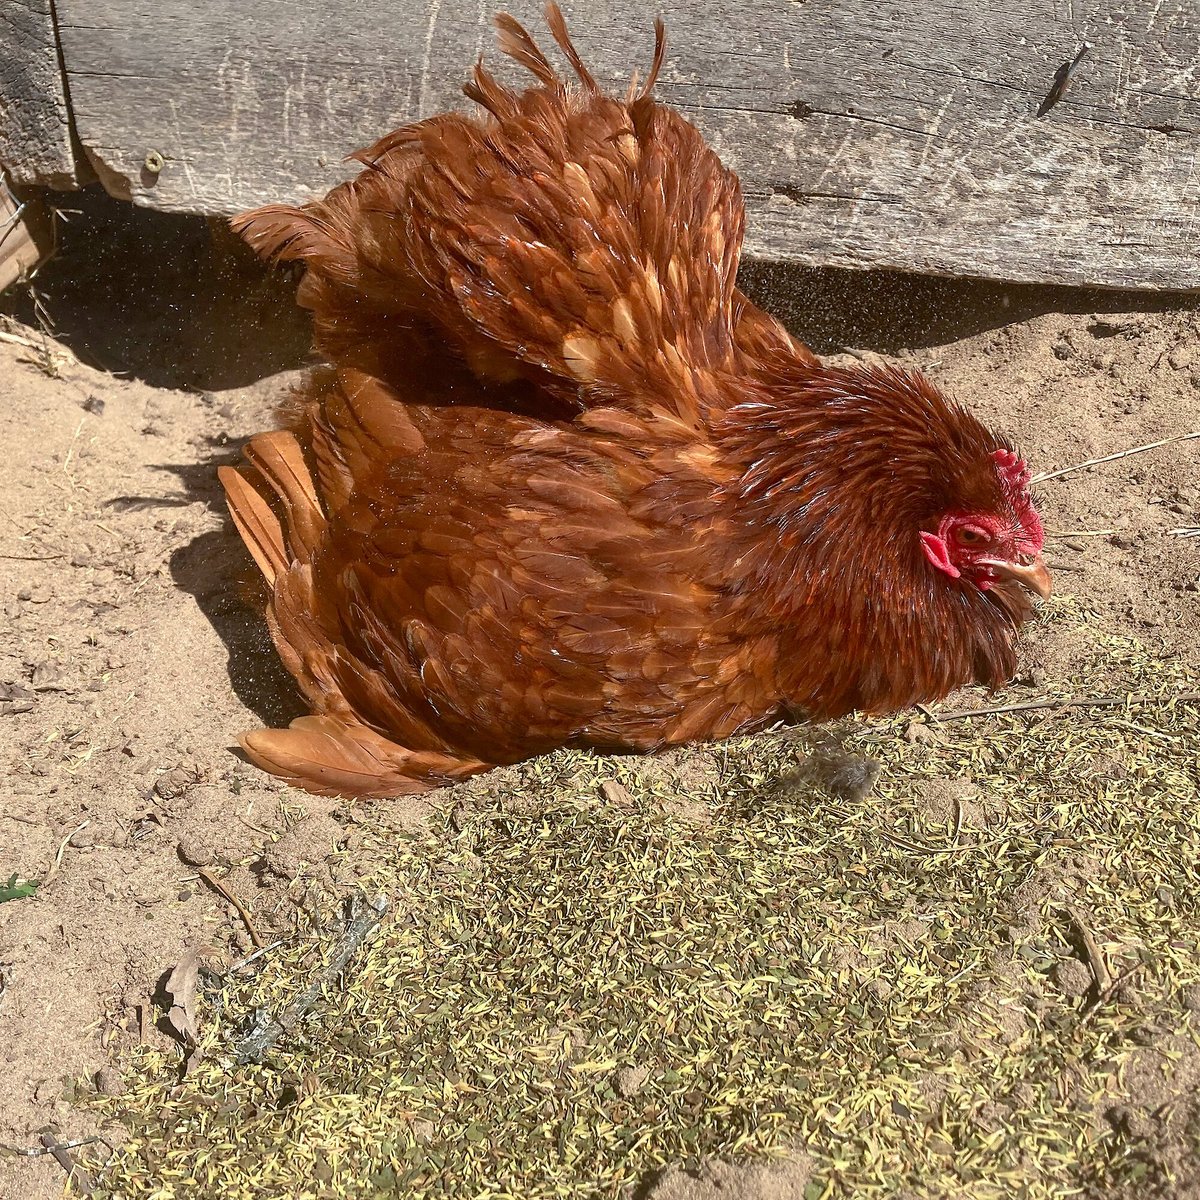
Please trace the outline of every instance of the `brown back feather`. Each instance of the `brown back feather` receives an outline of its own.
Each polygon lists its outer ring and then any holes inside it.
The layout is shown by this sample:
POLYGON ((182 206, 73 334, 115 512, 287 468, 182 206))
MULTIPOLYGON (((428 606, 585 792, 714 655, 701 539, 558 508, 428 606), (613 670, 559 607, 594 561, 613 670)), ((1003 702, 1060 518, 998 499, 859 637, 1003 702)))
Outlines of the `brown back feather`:
POLYGON ((234 226, 264 256, 306 263, 299 299, 314 312, 318 346, 327 359, 397 381, 397 363, 429 354, 430 330, 484 382, 526 381, 544 392, 549 403, 624 404, 645 415, 659 415, 677 436, 692 436, 711 406, 725 403, 718 377, 736 355, 732 306, 743 224, 740 189, 690 124, 648 98, 665 53, 665 28, 658 21, 651 75, 635 99, 623 102, 603 94, 577 52, 557 5, 546 10, 551 32, 582 84, 583 94, 572 93, 528 32, 508 15, 497 18, 501 48, 534 75, 540 85, 521 94, 501 85, 479 65, 466 91, 490 113, 489 125, 451 114, 399 129, 352 156, 368 169, 322 201, 300 207, 272 206, 236 218, 234 226))

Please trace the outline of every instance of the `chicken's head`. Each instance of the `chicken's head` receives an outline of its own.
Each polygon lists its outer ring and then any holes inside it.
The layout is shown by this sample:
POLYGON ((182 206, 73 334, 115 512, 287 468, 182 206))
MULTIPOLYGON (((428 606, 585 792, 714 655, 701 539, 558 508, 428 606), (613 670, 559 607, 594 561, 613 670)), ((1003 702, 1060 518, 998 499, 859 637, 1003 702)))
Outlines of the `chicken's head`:
POLYGON ((924 556, 933 567, 951 578, 968 580, 986 592, 1003 581, 1012 581, 1046 599, 1051 595, 1051 576, 1041 556, 1044 538, 1043 528, 1029 493, 1030 473, 1024 462, 1012 450, 998 449, 990 458, 999 485, 1000 505, 989 511, 946 511, 934 530, 921 530, 919 537, 924 556))

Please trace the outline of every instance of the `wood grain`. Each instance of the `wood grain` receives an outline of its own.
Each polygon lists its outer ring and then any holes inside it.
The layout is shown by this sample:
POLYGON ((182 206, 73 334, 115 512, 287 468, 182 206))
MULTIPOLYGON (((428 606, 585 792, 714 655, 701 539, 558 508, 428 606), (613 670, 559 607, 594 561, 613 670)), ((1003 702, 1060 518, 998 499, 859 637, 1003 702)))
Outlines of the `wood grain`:
POLYGON ((52 0, 0 0, 0 162, 13 182, 61 188, 73 188, 93 179, 86 163, 77 162, 71 136, 69 111, 59 59, 52 0))
MULTIPOLYGON (((1200 288, 1196 219, 1200 211, 1200 6, 1193 0, 1157 0, 1134 6, 1119 0, 897 0, 881 5, 869 0, 750 0, 694 4, 663 4, 671 44, 657 94, 689 115, 744 181, 750 216, 747 249, 752 255, 804 264, 883 268, 1023 281, 1171 289, 1200 288), (1085 39, 1092 44, 1063 99, 1040 120, 1036 115, 1057 73, 1085 39)), ((430 0, 418 6, 363 0, 349 8, 310 0, 159 0, 57 0, 60 33, 77 130, 110 190, 162 209, 226 214, 261 203, 316 195, 344 176, 341 157, 387 129, 447 107, 467 105, 458 89, 478 52, 497 64, 490 26, 494 0, 430 0), (144 166, 153 151, 165 160, 161 172, 144 166)), ((652 10, 631 0, 565 6, 578 44, 602 81, 620 88, 650 57, 652 10)), ((515 0, 511 10, 544 37, 537 2, 515 0)))

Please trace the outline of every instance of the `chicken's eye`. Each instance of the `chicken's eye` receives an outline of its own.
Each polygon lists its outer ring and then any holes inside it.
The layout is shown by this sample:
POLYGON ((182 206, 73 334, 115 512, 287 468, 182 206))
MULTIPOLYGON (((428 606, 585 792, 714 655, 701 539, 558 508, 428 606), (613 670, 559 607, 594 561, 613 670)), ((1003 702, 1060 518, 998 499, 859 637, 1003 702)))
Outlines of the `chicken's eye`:
POLYGON ((976 546, 982 544, 987 536, 980 530, 974 527, 965 525, 956 527, 955 532, 955 538, 958 543, 965 546, 976 546))

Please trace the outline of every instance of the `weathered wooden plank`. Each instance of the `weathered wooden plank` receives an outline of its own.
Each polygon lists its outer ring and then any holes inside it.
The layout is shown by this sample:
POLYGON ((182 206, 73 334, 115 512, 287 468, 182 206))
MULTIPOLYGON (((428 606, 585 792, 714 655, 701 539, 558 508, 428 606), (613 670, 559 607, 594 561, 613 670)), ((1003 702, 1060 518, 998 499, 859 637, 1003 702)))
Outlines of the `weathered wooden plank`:
POLYGON ((74 188, 94 179, 86 163, 77 163, 71 136, 69 110, 59 58, 52 0, 0 0, 0 161, 14 182, 61 188, 74 188))
MULTIPOLYGON (((1196 228, 1200 207, 1200 7, 1195 0, 947 0, 833 0, 823 5, 767 0, 676 2, 663 5, 672 48, 656 94, 688 113, 742 178, 750 203, 749 252, 795 262, 1115 287, 1200 288, 1196 228), (1063 100, 1041 119, 1035 115, 1062 64, 1083 39, 1093 43, 1063 100)), ((222 214, 269 200, 295 200, 322 191, 344 175, 340 156, 396 125, 464 101, 457 89, 480 51, 496 62, 489 25, 494 0, 430 0, 414 8, 378 0, 337 7, 318 0, 58 0, 61 37, 77 129, 111 191, 160 208, 222 214), (147 155, 162 156, 162 171, 146 168, 147 155)), ((650 10, 633 0, 580 3, 567 10, 577 42, 603 81, 619 86, 650 57, 650 10)), ((536 0, 514 0, 511 9, 543 34, 536 0)))

